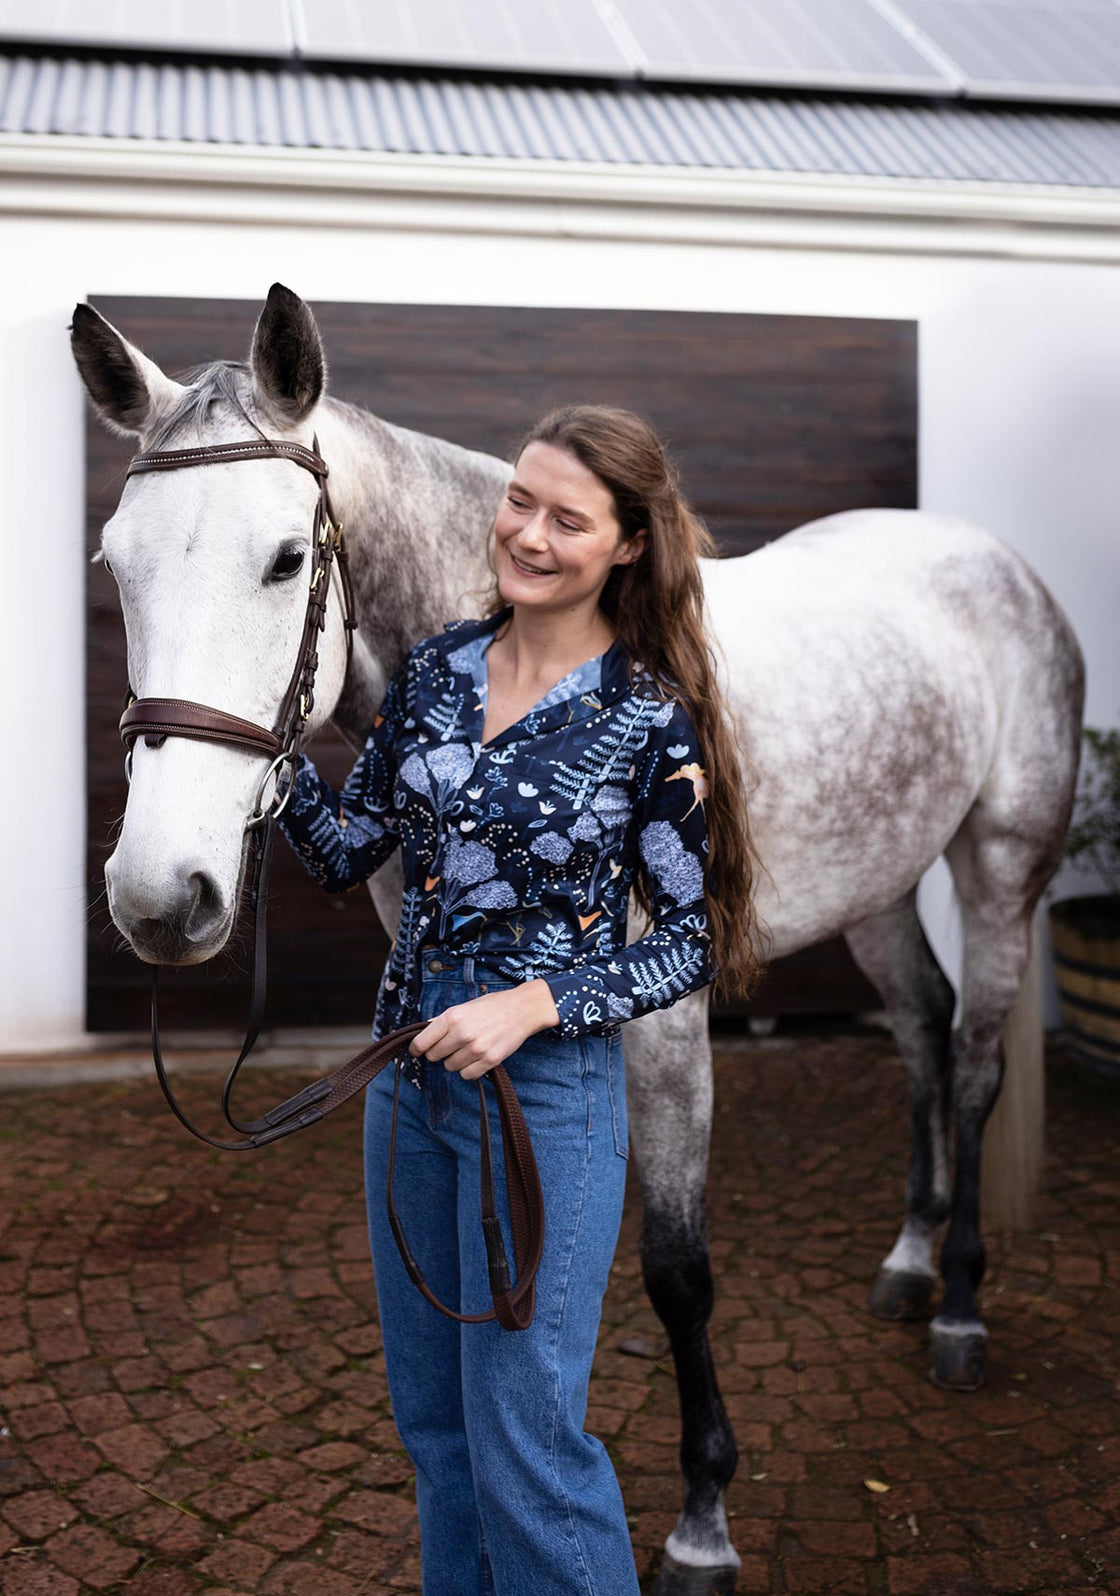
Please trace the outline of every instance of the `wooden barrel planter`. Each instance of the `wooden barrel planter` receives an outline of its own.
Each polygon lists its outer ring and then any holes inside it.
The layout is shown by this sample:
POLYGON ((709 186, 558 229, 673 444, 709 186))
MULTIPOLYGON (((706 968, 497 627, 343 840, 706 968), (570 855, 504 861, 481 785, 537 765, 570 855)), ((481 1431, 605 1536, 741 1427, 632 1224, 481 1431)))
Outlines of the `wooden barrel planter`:
POLYGON ((1052 945, 1065 1032, 1064 1046, 1078 1060, 1120 1078, 1120 895, 1102 894, 1065 899, 1050 906, 1049 915, 1052 945))

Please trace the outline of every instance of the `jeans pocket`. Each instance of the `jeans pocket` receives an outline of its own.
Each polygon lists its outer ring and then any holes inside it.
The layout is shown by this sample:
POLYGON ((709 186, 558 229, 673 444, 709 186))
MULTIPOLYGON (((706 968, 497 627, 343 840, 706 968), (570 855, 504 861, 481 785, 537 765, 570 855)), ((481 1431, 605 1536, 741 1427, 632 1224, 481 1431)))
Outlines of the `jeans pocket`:
POLYGON ((615 1031, 606 1035, 606 1066, 614 1139, 616 1152, 625 1160, 629 1155, 629 1140, 624 1055, 620 1031, 615 1031))
MULTIPOLYGON (((444 1124, 451 1112, 451 1089, 450 1074, 441 1061, 432 1061, 425 1057, 422 1063, 423 1093, 429 1127, 434 1130, 444 1124)), ((450 1006, 468 1001, 474 994, 464 983, 456 981, 424 981, 420 996, 420 1018, 428 1023, 450 1006)))

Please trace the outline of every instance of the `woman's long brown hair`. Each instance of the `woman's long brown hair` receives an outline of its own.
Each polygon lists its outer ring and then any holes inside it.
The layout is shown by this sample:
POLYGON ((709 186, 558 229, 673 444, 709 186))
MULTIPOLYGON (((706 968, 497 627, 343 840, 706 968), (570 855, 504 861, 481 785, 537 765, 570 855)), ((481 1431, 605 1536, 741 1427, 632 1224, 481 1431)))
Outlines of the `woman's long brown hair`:
MULTIPOLYGON (((662 691, 684 704, 694 725, 709 789, 705 807, 710 846, 705 871, 705 896, 720 994, 745 997, 755 990, 764 968, 758 945, 760 929, 752 898, 757 859, 751 838, 739 753, 719 683, 705 614, 700 559, 718 554, 712 536, 682 495, 677 472, 655 430, 640 417, 624 409, 590 404, 561 407, 544 416, 522 439, 515 458, 533 441, 567 450, 610 490, 624 539, 647 528, 647 544, 639 560, 613 569, 599 602, 632 660, 642 662, 662 691)), ((651 913, 650 883, 641 867, 635 881, 635 894, 646 913, 651 913)), ((495 589, 490 608, 502 607, 495 589)))

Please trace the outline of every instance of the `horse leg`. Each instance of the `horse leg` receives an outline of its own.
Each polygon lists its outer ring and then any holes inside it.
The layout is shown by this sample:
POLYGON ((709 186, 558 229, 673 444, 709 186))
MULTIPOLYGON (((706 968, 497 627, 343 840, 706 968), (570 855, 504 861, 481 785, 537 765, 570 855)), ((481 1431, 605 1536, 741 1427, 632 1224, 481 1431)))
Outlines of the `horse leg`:
POLYGON ((921 1316, 929 1306, 936 1281, 933 1241, 949 1210, 947 1134, 951 1072, 951 1027, 955 995, 927 940, 917 912, 917 885, 893 904, 844 931, 853 958, 879 992, 907 1071, 910 1091, 911 1151, 906 1196, 906 1215, 897 1240, 881 1266, 869 1296, 869 1309, 875 1316, 893 1320, 921 1316))
POLYGON ((685 1496, 680 1517, 666 1544, 666 1553, 656 1589, 658 1596, 709 1596, 732 1590, 740 1560, 729 1539, 723 1494, 738 1461, 737 1444, 718 1388, 707 1331, 714 1298, 706 1230, 705 1195, 712 1116, 712 1080, 706 992, 626 1026, 627 1095, 631 1140, 636 1152, 643 1197, 642 1260, 646 1292, 668 1335, 676 1369, 681 1417, 680 1457, 685 1496))
POLYGON ((941 1255, 944 1290, 941 1307, 930 1328, 930 1379, 936 1384, 956 1389, 975 1390, 985 1379, 988 1332, 981 1320, 975 1296, 987 1266, 980 1231, 980 1183, 982 1139, 985 1125, 998 1096, 1004 1072, 1003 1027, 1020 988, 1029 955, 1033 908, 1055 865, 1054 835, 1039 842, 1000 824, 982 804, 972 810, 945 851, 961 902, 963 922, 962 1015, 954 1058, 952 1099, 956 1150, 956 1164, 949 1224, 941 1255))

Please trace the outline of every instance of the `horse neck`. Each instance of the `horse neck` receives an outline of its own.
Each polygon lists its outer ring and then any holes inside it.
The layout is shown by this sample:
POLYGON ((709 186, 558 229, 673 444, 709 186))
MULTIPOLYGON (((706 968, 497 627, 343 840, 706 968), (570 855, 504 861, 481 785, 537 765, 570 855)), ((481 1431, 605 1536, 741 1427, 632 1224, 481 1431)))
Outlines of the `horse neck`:
POLYGON ((320 447, 330 466, 330 489, 334 508, 345 529, 358 624, 352 668, 332 718, 351 742, 360 742, 368 730, 393 671, 416 641, 440 631, 450 618, 477 613, 488 582, 485 540, 510 469, 502 461, 386 422, 353 406, 327 399, 315 417, 320 447))

